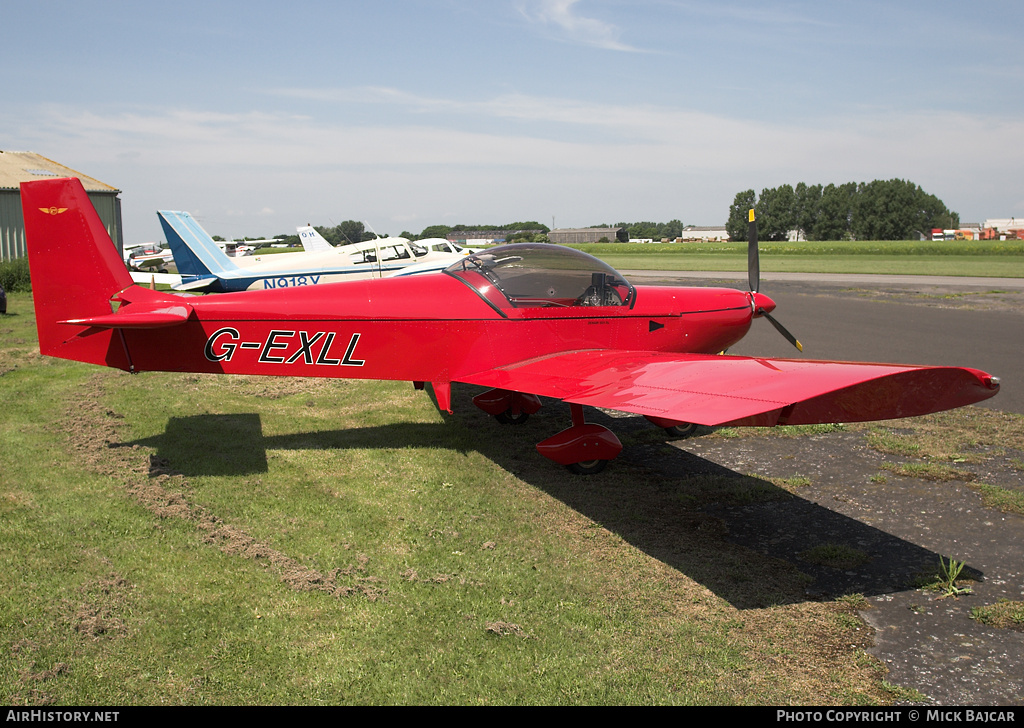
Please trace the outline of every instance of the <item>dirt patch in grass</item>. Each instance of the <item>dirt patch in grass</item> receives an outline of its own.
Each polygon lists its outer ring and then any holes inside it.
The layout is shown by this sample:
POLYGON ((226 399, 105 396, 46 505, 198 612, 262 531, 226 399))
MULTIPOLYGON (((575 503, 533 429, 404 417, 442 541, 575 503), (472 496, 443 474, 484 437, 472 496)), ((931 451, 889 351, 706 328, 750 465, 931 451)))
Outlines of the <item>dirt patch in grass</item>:
POLYGON ((518 624, 501 621, 486 622, 485 629, 487 633, 496 635, 500 637, 511 636, 521 638, 531 638, 518 624))
POLYGON ((30 705, 35 706, 52 705, 56 703, 56 699, 47 691, 46 683, 70 672, 71 668, 67 663, 61 662, 54 665, 48 669, 38 669, 33 661, 30 667, 17 670, 18 675, 10 701, 10 705, 30 705))
POLYGON ((104 638, 113 639, 124 635, 126 628, 125 622, 121 616, 127 604, 132 586, 128 581, 115 574, 110 574, 80 587, 81 599, 74 603, 66 602, 66 620, 77 633, 93 640, 104 638))
MULTIPOLYGON (((368 573, 369 556, 357 554, 353 565, 324 572, 310 568, 222 519, 201 505, 190 502, 188 481, 172 469, 170 463, 151 454, 148 450, 137 445, 122 446, 119 431, 123 424, 123 416, 103 405, 104 385, 111 375, 103 371, 91 377, 86 385, 66 407, 64 416, 54 427, 63 434, 89 470, 123 482, 126 493, 142 506, 161 519, 179 519, 189 522, 199 530, 203 541, 226 553, 253 561, 273 570, 283 583, 296 590, 322 592, 338 598, 359 594, 371 600, 383 598, 387 592, 386 585, 368 573)), ((282 396, 304 390, 286 386, 275 388, 272 380, 261 396, 271 396, 271 390, 282 396)))

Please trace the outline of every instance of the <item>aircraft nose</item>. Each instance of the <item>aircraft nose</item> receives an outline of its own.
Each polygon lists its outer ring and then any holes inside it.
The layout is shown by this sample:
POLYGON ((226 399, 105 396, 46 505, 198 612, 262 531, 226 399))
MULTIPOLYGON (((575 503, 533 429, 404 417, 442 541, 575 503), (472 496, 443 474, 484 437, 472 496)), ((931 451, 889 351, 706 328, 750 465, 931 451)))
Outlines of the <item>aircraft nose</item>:
POLYGON ((764 294, 760 293, 753 293, 754 310, 757 311, 762 310, 767 313, 771 313, 776 307, 776 303, 771 298, 764 294))

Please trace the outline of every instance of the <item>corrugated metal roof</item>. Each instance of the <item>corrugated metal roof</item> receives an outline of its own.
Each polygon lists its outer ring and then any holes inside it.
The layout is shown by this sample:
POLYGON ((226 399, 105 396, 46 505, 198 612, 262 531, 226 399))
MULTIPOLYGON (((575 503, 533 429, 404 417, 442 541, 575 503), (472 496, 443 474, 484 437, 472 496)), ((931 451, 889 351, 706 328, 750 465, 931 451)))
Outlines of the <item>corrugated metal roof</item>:
POLYGON ((80 179, 85 189, 91 192, 100 192, 119 193, 120 190, 33 152, 4 151, 0 149, 0 189, 11 189, 18 190, 21 182, 37 180, 55 176, 60 177, 76 177, 80 179))

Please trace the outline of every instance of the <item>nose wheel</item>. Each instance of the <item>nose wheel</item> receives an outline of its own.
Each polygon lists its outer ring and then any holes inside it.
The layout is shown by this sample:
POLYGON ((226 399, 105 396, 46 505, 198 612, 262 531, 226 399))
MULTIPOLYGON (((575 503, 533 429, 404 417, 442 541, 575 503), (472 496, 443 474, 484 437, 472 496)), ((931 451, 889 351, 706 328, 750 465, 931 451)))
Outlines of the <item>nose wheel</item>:
POLYGON ((682 439, 687 438, 694 434, 697 428, 697 425, 693 423, 684 423, 664 428, 667 434, 672 437, 682 439))
POLYGON ((671 437, 681 439, 689 437, 696 432, 698 425, 691 423, 661 418, 659 417, 645 415, 646 419, 653 424, 661 428, 671 437))

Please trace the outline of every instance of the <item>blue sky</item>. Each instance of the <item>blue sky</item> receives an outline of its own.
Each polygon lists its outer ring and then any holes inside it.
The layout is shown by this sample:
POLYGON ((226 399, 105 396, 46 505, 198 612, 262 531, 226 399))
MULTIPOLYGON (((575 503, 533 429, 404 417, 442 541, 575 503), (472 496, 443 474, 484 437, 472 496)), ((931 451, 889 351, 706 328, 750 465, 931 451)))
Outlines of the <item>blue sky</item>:
POLYGON ((161 239, 156 209, 190 210, 213 235, 260 236, 292 231, 296 225, 365 220, 380 233, 418 232, 428 225, 536 220, 561 227, 644 220, 723 225, 736 192, 786 184, 909 179, 939 197, 965 221, 1024 215, 1024 58, 1020 43, 1024 3, 1007 2, 821 2, 645 0, 422 0, 150 3, 99 1, 0 0, 5 39, 0 45, 0 149, 35 151, 122 189, 125 242, 161 239))

